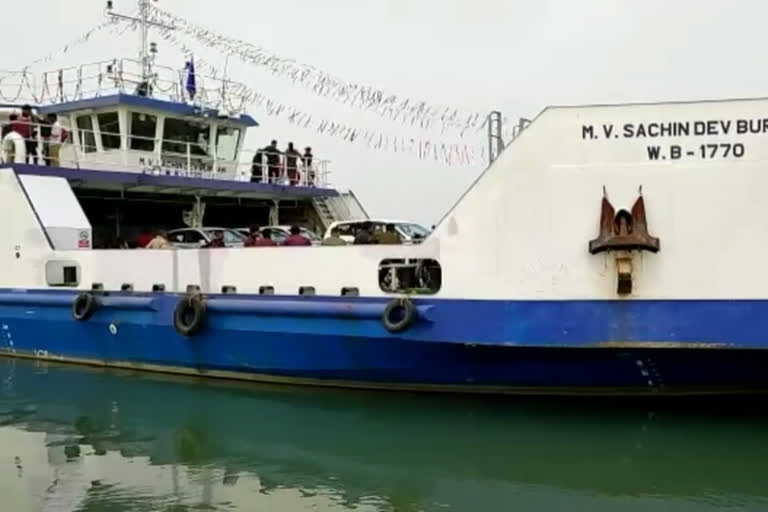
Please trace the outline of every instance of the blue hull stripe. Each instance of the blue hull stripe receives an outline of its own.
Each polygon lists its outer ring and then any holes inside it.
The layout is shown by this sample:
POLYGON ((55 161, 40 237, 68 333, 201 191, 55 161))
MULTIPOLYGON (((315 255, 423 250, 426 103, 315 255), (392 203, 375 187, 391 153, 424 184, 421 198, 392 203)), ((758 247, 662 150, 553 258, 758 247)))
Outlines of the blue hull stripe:
MULTIPOLYGON (((768 300, 742 300, 526 301, 445 300, 417 300, 420 322, 397 337, 414 341, 532 346, 597 347, 613 344, 654 342, 685 345, 739 348, 768 348, 768 300)), ((380 316, 388 299, 339 297, 219 296, 209 298, 210 319, 228 329, 318 335, 331 335, 388 338, 394 337, 381 325, 380 316)), ((123 294, 118 292, 99 299, 107 310, 147 310, 157 314, 136 320, 142 323, 171 326, 172 310, 180 296, 172 294, 123 294)), ((25 307, 56 307, 68 310, 75 296, 74 292, 57 290, 41 291, 0 290, 0 317, 17 314, 25 307)))
POLYGON ((468 389, 492 392, 567 390, 586 392, 615 390, 678 393, 768 389, 768 355, 762 334, 768 307, 767 301, 574 301, 566 302, 418 301, 426 317, 400 336, 385 330, 376 314, 386 302, 379 299, 268 297, 213 297, 205 330, 190 339, 177 334, 172 324, 173 310, 181 297, 173 294, 135 295, 117 293, 99 297, 104 305, 86 322, 73 321, 69 307, 75 295, 70 291, 0 291, 0 353, 101 365, 255 380, 378 387, 468 389))

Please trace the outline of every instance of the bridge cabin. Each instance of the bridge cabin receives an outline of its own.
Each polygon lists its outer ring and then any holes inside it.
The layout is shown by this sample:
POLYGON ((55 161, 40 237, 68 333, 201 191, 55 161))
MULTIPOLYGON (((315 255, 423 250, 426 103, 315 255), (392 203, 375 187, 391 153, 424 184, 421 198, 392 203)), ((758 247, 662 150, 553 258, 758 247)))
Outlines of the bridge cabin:
MULTIPOLYGON (((8 151, 14 145, 5 138, 0 160, 13 161, 17 174, 62 177, 68 181, 93 228, 93 248, 113 247, 117 240, 131 240, 147 230, 208 226, 239 228, 251 226, 298 224, 320 235, 331 223, 338 220, 368 218, 352 192, 342 192, 328 185, 328 161, 314 160, 310 169, 299 159, 299 184, 290 185, 282 159, 280 176, 270 179, 265 167, 259 178, 252 175, 254 152, 242 149, 248 129, 259 126, 256 120, 245 112, 227 111, 220 106, 239 103, 231 99, 207 101, 204 87, 196 100, 186 97, 177 75, 164 81, 154 77, 155 90, 171 91, 157 94, 128 79, 128 60, 116 64, 112 61, 98 66, 98 76, 112 73, 114 78, 108 88, 102 87, 90 95, 59 92, 50 102, 33 107, 34 113, 42 119, 54 113, 69 135, 67 142, 61 146, 59 162, 52 162, 42 158, 44 147, 42 140, 35 137, 40 158, 36 164, 26 159, 24 144, 17 140, 16 151, 8 151)), ((21 105, 0 105, 0 126, 8 124, 11 112, 20 113, 21 105)), ((87 89, 82 82, 90 73, 81 69, 78 74, 78 91, 87 89)), ((272 138, 265 134, 262 146, 272 138)), ((56 202, 54 194, 48 200, 56 202)))

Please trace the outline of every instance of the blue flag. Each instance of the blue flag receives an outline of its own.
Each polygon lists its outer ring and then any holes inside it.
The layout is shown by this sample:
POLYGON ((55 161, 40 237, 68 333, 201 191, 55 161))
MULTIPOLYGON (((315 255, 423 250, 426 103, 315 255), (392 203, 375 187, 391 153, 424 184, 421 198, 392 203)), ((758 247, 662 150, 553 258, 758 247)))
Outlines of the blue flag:
POLYGON ((186 67, 187 71, 186 86, 185 88, 189 95, 190 99, 194 99, 196 92, 196 82, 194 62, 193 58, 187 62, 186 67))

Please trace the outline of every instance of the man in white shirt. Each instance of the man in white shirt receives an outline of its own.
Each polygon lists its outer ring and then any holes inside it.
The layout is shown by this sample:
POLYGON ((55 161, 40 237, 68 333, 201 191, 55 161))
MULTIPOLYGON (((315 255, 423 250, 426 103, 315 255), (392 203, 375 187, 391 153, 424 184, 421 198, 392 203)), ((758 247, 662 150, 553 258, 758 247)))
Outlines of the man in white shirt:
POLYGON ((57 118, 56 114, 52 113, 47 115, 47 122, 51 124, 51 133, 48 139, 48 165, 53 166, 60 166, 60 152, 61 144, 67 140, 67 133, 57 118))

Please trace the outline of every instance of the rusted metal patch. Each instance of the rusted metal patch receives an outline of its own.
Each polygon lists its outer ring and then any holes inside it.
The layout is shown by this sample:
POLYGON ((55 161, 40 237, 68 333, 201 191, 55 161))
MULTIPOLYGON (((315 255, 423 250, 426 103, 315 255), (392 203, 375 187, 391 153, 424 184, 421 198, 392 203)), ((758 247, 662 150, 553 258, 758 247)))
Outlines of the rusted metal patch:
POLYGON ((660 250, 660 242, 658 238, 651 236, 648 232, 644 200, 642 194, 642 189, 639 190, 639 196, 630 212, 621 209, 617 213, 607 197, 607 193, 604 187, 601 206, 600 227, 600 233, 597 238, 589 242, 589 252, 593 254, 613 250, 643 250, 655 253, 660 250))
POLYGON ((637 341, 605 341, 587 345, 587 347, 612 348, 671 348, 702 349, 719 349, 736 348, 736 345, 727 343, 715 342, 681 342, 683 341, 667 342, 637 341))

